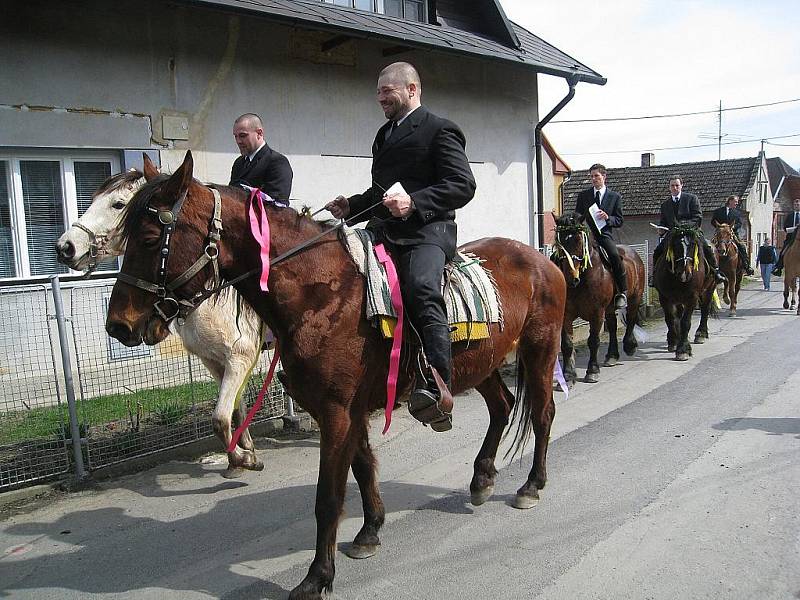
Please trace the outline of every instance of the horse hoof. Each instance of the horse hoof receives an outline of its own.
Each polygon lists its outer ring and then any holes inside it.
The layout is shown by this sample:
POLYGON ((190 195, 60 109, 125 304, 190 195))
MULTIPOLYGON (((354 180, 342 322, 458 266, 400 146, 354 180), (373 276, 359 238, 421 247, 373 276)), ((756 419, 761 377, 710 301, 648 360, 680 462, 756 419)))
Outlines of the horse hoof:
POLYGON ((611 357, 607 357, 603 363, 603 367, 610 367, 617 366, 619 363, 617 358, 611 357))
POLYGON ((676 348, 676 346, 675 344, 671 344, 667 346, 668 353, 669 352, 675 352, 676 348))
POLYGON ((475 491, 471 492, 471 504, 474 506, 479 506, 485 503, 492 495, 494 491, 494 485, 475 491))
POLYGON ((736 316, 736 312, 735 310, 731 310, 730 312, 729 310, 729 317, 734 317, 736 316))
POLYGON ((379 545, 377 544, 371 544, 365 545, 353 543, 343 549, 343 552, 349 557, 355 559, 365 559, 373 556, 377 553, 379 545))
POLYGON ((703 344, 705 341, 705 337, 699 335, 695 337, 694 342, 696 344, 703 344))
POLYGON ((248 464, 245 465, 245 468, 252 471, 256 471, 258 472, 263 471, 265 467, 264 463, 260 460, 256 460, 254 463, 248 464))
POLYGON ((789 308, 789 304, 788 301, 784 301, 783 306, 784 309, 788 309, 789 308))
POLYGON ((517 493, 517 494, 512 502, 512 506, 517 509, 526 510, 534 507, 538 504, 539 500, 538 492, 534 495, 517 493))
POLYGON ((226 470, 221 473, 222 477, 228 479, 237 479, 242 477, 245 473, 245 469, 241 467, 233 467, 229 466, 226 470))
POLYGON ((594 373, 586 373, 586 374, 583 380, 584 383, 596 383, 600 380, 598 374, 594 373))
POLYGON ((677 353, 675 359, 677 361, 688 361, 689 359, 689 354, 687 353, 677 353))

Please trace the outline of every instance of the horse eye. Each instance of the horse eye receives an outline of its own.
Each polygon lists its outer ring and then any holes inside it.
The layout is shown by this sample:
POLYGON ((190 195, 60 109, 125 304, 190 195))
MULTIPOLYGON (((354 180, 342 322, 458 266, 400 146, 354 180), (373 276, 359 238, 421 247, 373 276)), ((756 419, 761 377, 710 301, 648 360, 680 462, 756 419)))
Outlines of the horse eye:
POLYGON ((121 201, 116 201, 112 206, 112 208, 116 210, 120 210, 124 208, 126 205, 125 203, 121 201))

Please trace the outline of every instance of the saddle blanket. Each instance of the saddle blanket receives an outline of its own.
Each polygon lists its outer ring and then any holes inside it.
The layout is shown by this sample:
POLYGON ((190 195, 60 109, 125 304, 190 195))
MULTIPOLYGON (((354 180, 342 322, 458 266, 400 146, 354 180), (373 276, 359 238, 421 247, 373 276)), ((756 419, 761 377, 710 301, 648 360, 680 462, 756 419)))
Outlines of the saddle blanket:
MULTIPOLYGON (((503 323, 502 310, 495 285, 490 273, 482 267, 479 257, 464 253, 458 253, 457 261, 447 264, 442 283, 452 342, 489 338, 489 323, 503 323)), ((396 320, 396 314, 392 305, 388 281, 384 267, 376 258, 373 247, 373 236, 368 230, 357 228, 346 228, 345 233, 348 249, 359 270, 366 278, 366 317, 376 326, 386 338, 392 337, 396 320)))

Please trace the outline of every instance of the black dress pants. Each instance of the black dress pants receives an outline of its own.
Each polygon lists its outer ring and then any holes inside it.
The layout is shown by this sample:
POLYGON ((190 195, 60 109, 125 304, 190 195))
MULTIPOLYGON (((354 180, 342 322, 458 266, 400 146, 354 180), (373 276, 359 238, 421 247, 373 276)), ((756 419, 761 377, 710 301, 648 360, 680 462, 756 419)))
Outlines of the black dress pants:
POLYGON ((612 272, 618 293, 627 293, 627 280, 622 261, 619 255, 617 246, 611 235, 603 234, 597 237, 598 244, 607 252, 611 264, 612 272))
POLYGON ((391 245, 390 249, 396 262, 405 311, 411 323, 421 336, 423 348, 428 361, 439 373, 445 383, 449 386, 451 381, 451 345, 444 298, 441 289, 442 276, 447 258, 443 249, 431 243, 411 246, 391 245))

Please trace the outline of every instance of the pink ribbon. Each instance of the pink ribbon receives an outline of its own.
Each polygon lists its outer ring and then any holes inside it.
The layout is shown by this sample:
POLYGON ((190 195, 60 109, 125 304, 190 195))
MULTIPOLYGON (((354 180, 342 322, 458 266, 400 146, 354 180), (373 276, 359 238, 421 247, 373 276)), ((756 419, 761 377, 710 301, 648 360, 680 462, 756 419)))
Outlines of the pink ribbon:
POLYGON ((251 190, 249 201, 249 217, 251 233, 260 246, 260 256, 262 267, 260 279, 260 287, 262 291, 268 291, 268 281, 270 265, 269 250, 270 252, 270 229, 266 211, 259 196, 259 190, 256 188, 251 190))
POLYGON ((261 389, 254 404, 249 411, 241 424, 235 431, 228 446, 227 451, 232 452, 235 450, 239 440, 244 431, 249 425, 255 414, 261 407, 270 383, 273 377, 276 365, 279 359, 279 354, 277 345, 276 345, 271 363, 268 372, 261 389))
POLYGON ((376 244, 373 249, 377 258, 383 265, 386 271, 392 304, 397 316, 389 362, 389 371, 386 384, 387 396, 385 411, 385 424, 382 433, 386 434, 390 426, 396 396, 403 331, 403 306, 399 282, 394 263, 382 244, 376 244))

